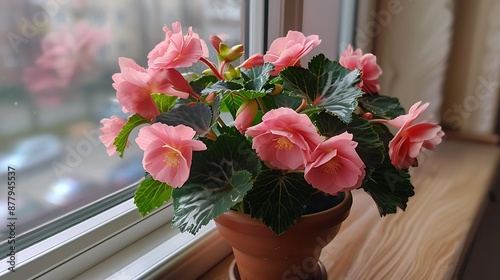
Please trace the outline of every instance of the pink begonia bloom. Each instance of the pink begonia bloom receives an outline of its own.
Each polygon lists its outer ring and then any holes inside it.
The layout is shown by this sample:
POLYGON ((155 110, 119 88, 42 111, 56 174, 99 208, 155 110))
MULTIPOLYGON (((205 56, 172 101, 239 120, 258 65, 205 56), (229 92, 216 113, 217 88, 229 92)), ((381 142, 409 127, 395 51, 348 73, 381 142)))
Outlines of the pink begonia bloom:
POLYGON ((262 66, 264 63, 264 56, 261 54, 258 53, 251 56, 240 65, 237 67, 243 68, 250 69, 255 66, 262 66))
POLYGON ((352 141, 353 135, 347 132, 341 134, 330 138, 322 143, 312 152, 310 162, 305 166, 304 179, 314 187, 322 191, 333 195, 339 192, 359 188, 366 173, 365 169, 365 165, 355 150, 357 143, 352 141))
POLYGON ((389 151, 388 153, 392 164, 396 167, 402 169, 407 169, 411 166, 415 167, 418 166, 418 162, 417 157, 424 149, 433 150, 442 140, 444 133, 439 125, 424 122, 413 124, 413 123, 428 106, 429 102, 420 106, 421 102, 416 102, 409 110, 408 114, 399 116, 392 120, 388 121, 389 124, 400 129, 389 143, 389 151))
POLYGON ((150 68, 166 68, 189 67, 198 61, 202 57, 208 57, 208 48, 203 40, 200 39, 198 34, 193 32, 191 27, 188 28, 187 36, 182 34, 182 28, 179 22, 172 23, 172 31, 165 25, 163 29, 166 34, 165 40, 156 45, 152 51, 148 55, 148 64, 150 68))
POLYGON ((262 122, 247 129, 246 135, 253 137, 253 141, 252 148, 256 150, 260 159, 281 170, 303 170, 305 162, 309 161, 311 152, 323 141, 323 137, 320 136, 308 116, 304 114, 300 114, 289 108, 282 107, 268 111, 262 118, 262 122))
POLYGON ((356 49, 355 52, 350 44, 345 51, 340 55, 339 62, 342 66, 351 70, 358 69, 362 70, 361 77, 361 82, 357 85, 367 93, 371 94, 376 93, 380 90, 380 85, 378 79, 381 74, 382 74, 382 70, 376 62, 376 58, 373 54, 369 53, 363 55, 361 49, 356 49))
POLYGON ((168 79, 169 75, 168 71, 164 69, 145 69, 135 63, 132 59, 120 57, 119 62, 121 73, 117 73, 112 76, 114 82, 113 86, 117 91, 116 97, 123 108, 124 112, 129 112, 133 114, 137 113, 148 119, 152 119, 160 113, 150 94, 157 93, 166 94, 182 98, 186 98, 190 95, 186 92, 182 92, 174 89, 168 79))
POLYGON ((205 144, 198 140, 192 140, 196 132, 191 128, 183 125, 171 126, 160 123, 155 123, 150 126, 144 127, 140 129, 136 142, 144 152, 143 165, 144 169, 151 174, 154 179, 166 183, 171 186, 177 188, 181 187, 187 180, 189 176, 192 159, 192 152, 206 150, 207 148, 205 144))
POLYGON ((271 62, 275 67, 275 68, 271 75, 278 75, 281 70, 289 66, 296 65, 302 57, 311 51, 315 47, 320 44, 321 41, 317 35, 312 35, 305 37, 302 32, 294 31, 288 31, 286 37, 277 38, 272 43, 269 49, 263 57, 265 62, 271 62))
POLYGON ((234 122, 234 126, 238 129, 241 134, 244 134, 249 127, 250 127, 256 116, 258 111, 258 104, 256 100, 252 99, 243 104, 238 111, 234 122))
MULTIPOLYGON (((111 156, 115 155, 117 153, 116 146, 113 144, 120 131, 121 131, 126 122, 126 121, 115 115, 109 119, 105 118, 99 122, 104 126, 99 130, 103 133, 99 137, 102 143, 106 146, 108 155, 111 156)), ((127 147, 131 144, 127 141, 127 147)))

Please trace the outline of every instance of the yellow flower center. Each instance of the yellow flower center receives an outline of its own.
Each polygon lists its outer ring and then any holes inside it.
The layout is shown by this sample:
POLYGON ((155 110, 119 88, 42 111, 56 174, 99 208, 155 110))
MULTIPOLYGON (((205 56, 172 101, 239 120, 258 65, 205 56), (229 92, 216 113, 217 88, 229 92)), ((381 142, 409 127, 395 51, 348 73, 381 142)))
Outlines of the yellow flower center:
POLYGON ((323 171, 328 174, 335 174, 341 169, 341 165, 339 162, 336 158, 332 158, 332 159, 323 165, 322 168, 323 171))
POLYGON ((283 150, 291 150, 293 149, 293 145, 289 139, 285 137, 281 137, 277 140, 277 144, 275 146, 276 149, 283 150))
POLYGON ((179 163, 179 157, 180 157, 179 153, 172 151, 165 153, 164 161, 165 164, 170 166, 173 167, 178 167, 179 163))

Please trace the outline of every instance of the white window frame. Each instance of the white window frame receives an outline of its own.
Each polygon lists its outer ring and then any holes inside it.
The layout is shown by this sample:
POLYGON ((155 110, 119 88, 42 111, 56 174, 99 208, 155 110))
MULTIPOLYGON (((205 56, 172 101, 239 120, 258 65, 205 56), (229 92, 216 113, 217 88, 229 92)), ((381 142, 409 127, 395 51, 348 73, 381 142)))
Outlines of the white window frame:
MULTIPOLYGON (((197 278, 231 252, 231 248, 218 236, 213 222, 202 228, 196 236, 186 233, 180 233, 169 225, 173 215, 173 205, 169 203, 143 218, 138 212, 132 198, 99 214, 16 253, 15 273, 10 271, 5 255, 0 261, 0 279, 66 279, 70 278, 83 279, 149 279, 161 276, 176 279, 182 275, 183 279, 197 278), (188 265, 196 262, 195 266, 188 265)), ((264 1, 248 1, 249 17, 248 21, 250 44, 248 49, 249 53, 263 53, 264 1)))

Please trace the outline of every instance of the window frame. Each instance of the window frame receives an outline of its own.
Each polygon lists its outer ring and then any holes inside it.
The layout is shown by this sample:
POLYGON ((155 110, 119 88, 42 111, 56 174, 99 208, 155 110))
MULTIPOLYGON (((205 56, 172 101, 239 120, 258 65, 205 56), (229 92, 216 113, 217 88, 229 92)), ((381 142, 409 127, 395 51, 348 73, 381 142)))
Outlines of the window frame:
MULTIPOLYGON (((130 277, 152 278, 167 274, 171 276, 189 273, 196 278, 229 254, 232 250, 217 233, 213 222, 201 229, 199 234, 193 236, 188 233, 180 233, 169 224, 173 216, 172 201, 143 218, 138 212, 132 197, 79 223, 16 252, 15 273, 8 270, 9 265, 5 256, 0 261, 0 278, 8 280, 13 279, 54 279, 62 276, 83 279, 93 276, 100 278, 107 277, 114 279, 126 279, 130 277), (196 261, 195 271, 187 263, 196 261), (159 253, 157 248, 171 248, 159 253), (104 269, 102 263, 111 264, 104 269), (200 252, 206 252, 200 259, 200 252)), ((247 53, 262 53, 267 42, 263 38, 265 22, 264 17, 267 1, 253 1, 245 0, 245 21, 247 26, 243 35, 252 43, 246 45, 247 53)), ((127 188, 134 190, 141 181, 127 188)))
POLYGON ((173 209, 170 203, 160 209, 145 217, 141 217, 136 208, 132 198, 117 205, 52 236, 45 239, 21 251, 16 254, 17 263, 13 273, 7 270, 8 264, 6 260, 2 260, 0 278, 5 279, 28 279, 36 277, 43 277, 49 273, 68 270, 63 266, 73 260, 78 260, 78 267, 72 267, 70 271, 83 270, 95 265, 92 261, 97 262, 124 248, 124 244, 131 243, 159 227, 166 219, 170 219, 173 215, 173 209), (100 246, 107 252, 98 256, 86 256, 85 253, 100 246), (116 241, 118 237, 120 242, 116 241))

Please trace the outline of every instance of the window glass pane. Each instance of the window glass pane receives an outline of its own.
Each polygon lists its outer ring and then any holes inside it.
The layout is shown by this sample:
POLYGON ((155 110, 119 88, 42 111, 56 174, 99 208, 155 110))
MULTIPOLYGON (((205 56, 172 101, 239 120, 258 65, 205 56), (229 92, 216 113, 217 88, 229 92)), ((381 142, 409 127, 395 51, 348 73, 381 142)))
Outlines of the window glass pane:
MULTIPOLYGON (((8 166, 15 168, 15 191, 11 194, 15 199, 15 209, 12 217, 16 217, 16 235, 21 234, 124 188, 140 179, 145 174, 141 164, 142 154, 131 137, 131 147, 126 150, 124 158, 107 156, 105 147, 99 141, 100 119, 116 115, 126 118, 115 98, 111 76, 119 71, 117 58, 122 56, 134 59, 140 66, 147 67, 147 53, 166 36, 161 27, 180 20, 185 32, 189 25, 208 43, 209 36, 215 32, 228 34, 228 45, 241 43, 242 0, 180 0, 176 1, 152 0, 92 0, 66 1, 17 0, 0 2, 0 173, 2 185, 6 186, 8 166)), ((9 216, 7 201, 7 189, 3 187, 0 196, 0 219, 5 222, 9 216)), ((0 233, 3 244, 8 236, 7 227, 0 227, 0 233)), ((194 65, 194 70, 201 71, 203 67, 194 65)))

